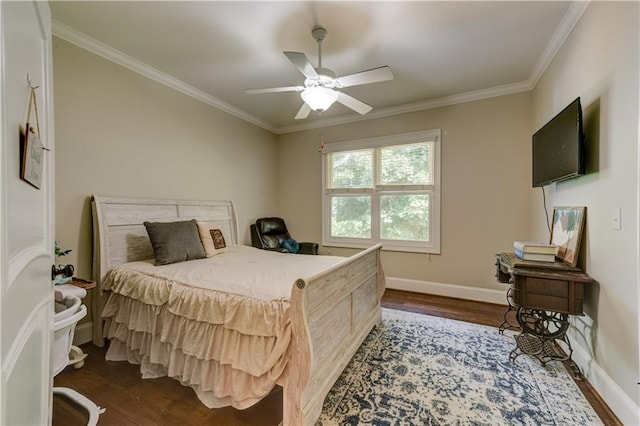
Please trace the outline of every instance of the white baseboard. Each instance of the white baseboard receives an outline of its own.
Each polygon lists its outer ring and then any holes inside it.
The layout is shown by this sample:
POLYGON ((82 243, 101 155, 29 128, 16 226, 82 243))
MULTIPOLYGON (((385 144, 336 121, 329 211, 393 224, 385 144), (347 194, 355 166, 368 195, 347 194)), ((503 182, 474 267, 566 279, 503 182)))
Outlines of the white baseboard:
POLYGON ((580 368, 583 374, 597 392, 624 425, 640 425, 640 408, 613 380, 591 356, 589 352, 585 348, 578 344, 571 343, 574 350, 572 358, 580 368))
POLYGON ((507 306, 506 297, 507 286, 503 291, 467 286, 416 280, 392 277, 386 277, 386 288, 443 296, 478 301, 503 305, 507 306))
POLYGON ((77 325, 75 329, 73 341, 73 345, 78 346, 92 341, 92 322, 85 322, 77 325))

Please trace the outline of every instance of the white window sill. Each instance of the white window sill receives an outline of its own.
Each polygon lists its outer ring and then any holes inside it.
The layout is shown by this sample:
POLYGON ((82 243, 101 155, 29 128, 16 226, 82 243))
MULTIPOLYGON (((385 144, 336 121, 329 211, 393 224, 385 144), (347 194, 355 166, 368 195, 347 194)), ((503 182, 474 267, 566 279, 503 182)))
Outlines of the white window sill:
POLYGON ((338 241, 323 241, 322 246, 325 247, 350 248, 365 249, 379 243, 383 245, 382 250, 387 251, 402 252, 417 253, 440 254, 440 250, 439 248, 416 244, 396 243, 391 243, 387 241, 346 242, 338 241))

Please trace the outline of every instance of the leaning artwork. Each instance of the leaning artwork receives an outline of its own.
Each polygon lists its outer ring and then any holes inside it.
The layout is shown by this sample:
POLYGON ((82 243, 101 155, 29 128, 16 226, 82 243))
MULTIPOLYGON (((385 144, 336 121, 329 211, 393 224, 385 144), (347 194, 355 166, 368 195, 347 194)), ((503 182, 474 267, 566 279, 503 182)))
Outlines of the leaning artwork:
POLYGON ((584 227, 586 212, 586 207, 555 207, 553 215, 553 225, 551 233, 551 243, 558 246, 557 257, 563 261, 575 267, 577 263, 579 250, 584 227))

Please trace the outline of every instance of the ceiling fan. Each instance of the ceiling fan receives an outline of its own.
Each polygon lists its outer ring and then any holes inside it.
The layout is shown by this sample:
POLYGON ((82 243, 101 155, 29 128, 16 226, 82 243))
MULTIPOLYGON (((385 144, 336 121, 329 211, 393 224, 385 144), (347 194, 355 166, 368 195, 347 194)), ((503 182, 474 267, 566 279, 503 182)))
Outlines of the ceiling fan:
POLYGON ((321 45, 328 31, 321 27, 313 27, 312 34, 318 45, 318 67, 313 67, 304 53, 285 51, 284 54, 300 71, 306 77, 302 86, 292 86, 258 89, 249 89, 244 92, 250 94, 270 93, 295 91, 300 93, 304 102, 294 119, 306 119, 312 110, 319 112, 325 111, 336 101, 361 114, 365 114, 370 111, 372 107, 336 89, 384 81, 393 80, 393 74, 389 66, 384 66, 340 77, 336 77, 335 73, 330 69, 322 67, 321 45))

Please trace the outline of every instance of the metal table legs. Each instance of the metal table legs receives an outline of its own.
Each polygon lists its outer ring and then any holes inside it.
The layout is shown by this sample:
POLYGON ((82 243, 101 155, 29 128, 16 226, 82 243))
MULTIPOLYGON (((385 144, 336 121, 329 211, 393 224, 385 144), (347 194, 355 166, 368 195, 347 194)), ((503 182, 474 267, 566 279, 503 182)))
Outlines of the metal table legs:
POLYGON ((568 314, 534 309, 526 309, 519 307, 516 312, 516 316, 521 332, 515 337, 516 346, 509 355, 509 359, 512 363, 522 354, 532 355, 538 359, 543 366, 550 361, 567 361, 576 378, 581 378, 581 373, 578 367, 572 359, 573 349, 566 333, 570 325, 568 314), (558 344, 561 340, 566 346, 566 351, 558 344))

